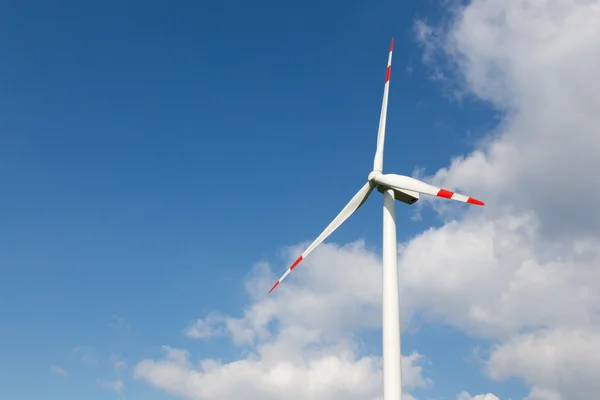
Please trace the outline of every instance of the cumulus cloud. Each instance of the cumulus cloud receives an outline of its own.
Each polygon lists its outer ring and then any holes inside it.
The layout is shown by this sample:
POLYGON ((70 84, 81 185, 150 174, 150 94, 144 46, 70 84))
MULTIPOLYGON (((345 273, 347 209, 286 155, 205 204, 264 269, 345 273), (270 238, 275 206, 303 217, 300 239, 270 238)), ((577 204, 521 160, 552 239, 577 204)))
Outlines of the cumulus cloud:
POLYGON ((402 275, 413 300, 412 307, 435 320, 448 322, 471 334, 497 339, 499 344, 491 352, 487 365, 490 378, 522 377, 532 388, 528 399, 583 399, 600 389, 591 372, 600 368, 600 359, 594 356, 600 333, 600 237, 600 214, 595 211, 600 191, 595 174, 600 168, 600 135, 596 132, 600 122, 600 83, 596 77, 600 62, 600 2, 587 0, 541 1, 507 0, 475 0, 452 8, 452 21, 442 26, 424 27, 424 21, 415 27, 428 55, 425 60, 434 70, 441 67, 432 55, 442 55, 454 65, 453 74, 460 77, 459 89, 495 107, 503 116, 502 122, 471 154, 454 158, 448 167, 435 172, 429 179, 438 185, 461 190, 486 200, 487 210, 457 214, 454 208, 435 201, 436 210, 448 221, 442 228, 427 231, 405 244, 401 259, 402 275))
POLYGON ((552 254, 557 248, 545 249, 539 242, 539 225, 530 213, 521 216, 507 215, 501 218, 476 217, 451 222, 438 229, 426 231, 406 244, 400 258, 403 291, 410 306, 421 311, 425 317, 450 323, 474 335, 499 339, 507 338, 525 329, 534 329, 540 326, 558 328, 594 327, 600 301, 597 290, 600 279, 597 250, 583 249, 580 241, 563 245, 559 256, 552 254))
MULTIPOLYGON (((381 395, 382 385, 381 358, 365 354, 355 336, 365 329, 372 329, 381 323, 381 277, 380 258, 364 248, 364 242, 356 242, 343 247, 327 244, 318 249, 303 265, 303 272, 268 296, 267 291, 275 277, 266 264, 258 264, 246 284, 246 290, 252 300, 240 318, 213 314, 195 322, 186 330, 191 337, 206 339, 217 331, 228 336, 244 355, 235 361, 225 363, 215 359, 201 359, 193 361, 189 350, 164 347, 164 357, 158 360, 146 359, 136 365, 134 373, 136 378, 144 380, 155 387, 185 398, 200 400, 222 398, 255 398, 274 399, 283 396, 292 399, 378 399, 381 395), (348 277, 340 281, 342 275, 348 277)), ((432 382, 423 375, 424 357, 415 351, 402 358, 404 387, 409 388, 428 387, 432 382)), ((290 254, 297 254, 298 246, 290 249, 290 254)))
POLYGON ((197 320, 188 326, 184 331, 185 335, 191 338, 198 339, 207 338, 219 335, 224 333, 224 329, 222 325, 226 320, 226 317, 212 313, 205 318, 197 320))
POLYGON ((595 78, 600 56, 595 50, 600 43, 600 32, 598 2, 585 0, 557 1, 480 0, 471 2, 456 12, 456 19, 444 36, 443 49, 456 62, 467 89, 478 98, 489 102, 506 116, 492 140, 468 156, 456 158, 449 167, 436 172, 435 180, 480 193, 493 208, 509 208, 514 212, 535 212, 544 228, 542 233, 566 239, 575 235, 596 234, 600 218, 593 210, 600 192, 598 185, 593 185, 595 169, 599 167, 600 138, 596 128, 600 119, 597 109, 600 105, 599 84, 595 78))
POLYGON ((512 377, 522 377, 529 383, 535 386, 536 390, 530 394, 529 399, 560 399, 559 393, 565 393, 565 398, 570 398, 582 399, 600 391, 600 383, 597 378, 600 364, 600 354, 597 349, 600 348, 600 332, 587 329, 577 329, 571 330, 555 329, 553 330, 543 330, 532 333, 515 336, 505 343, 495 346, 488 360, 487 366, 491 377, 498 379, 504 379, 512 377))
MULTIPOLYGON (((251 398, 277 399, 283 397, 293 399, 317 398, 322 399, 378 399, 382 380, 379 359, 372 357, 358 357, 350 350, 314 352, 303 356, 301 360, 288 359, 284 354, 276 359, 264 354, 261 348, 254 356, 224 364, 216 360, 203 359, 194 364, 190 359, 189 354, 186 350, 166 348, 164 360, 144 360, 136 366, 135 377, 147 380, 154 387, 185 398, 201 400, 223 398, 251 398)), ((424 380, 414 363, 419 355, 403 358, 407 387, 425 384, 424 380)))
POLYGON ((498 397, 490 393, 477 395, 476 396, 472 396, 467 392, 463 392, 458 396, 457 400, 500 400, 498 397))
POLYGON ((524 400, 561 400, 564 398, 558 393, 550 390, 537 387, 534 386, 532 389, 530 394, 524 400))

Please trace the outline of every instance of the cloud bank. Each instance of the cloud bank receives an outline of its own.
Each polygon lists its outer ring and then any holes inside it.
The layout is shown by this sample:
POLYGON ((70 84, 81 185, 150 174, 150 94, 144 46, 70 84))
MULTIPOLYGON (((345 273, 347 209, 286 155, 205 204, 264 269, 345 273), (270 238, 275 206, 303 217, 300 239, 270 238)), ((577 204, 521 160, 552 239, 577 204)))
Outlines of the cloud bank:
MULTIPOLYGON (((460 90, 492 105, 505 116, 496 131, 471 154, 453 159, 450 166, 435 173, 430 180, 486 198, 488 208, 483 212, 463 215, 439 229, 429 231, 410 241, 402 255, 402 273, 412 297, 420 297, 413 306, 432 318, 452 324, 470 334, 496 339, 499 343, 492 350, 486 366, 491 379, 502 379, 517 375, 533 387, 529 399, 583 399, 600 389, 600 385, 590 371, 600 368, 600 360, 595 354, 600 338, 600 267, 599 242, 600 215, 596 210, 600 187, 594 183, 600 166, 600 136, 597 132, 600 120, 600 84, 596 78, 600 60, 600 1, 515 1, 483 0, 455 7, 452 21, 443 27, 417 27, 427 55, 426 62, 438 69, 440 57, 449 60, 461 82, 460 90), (434 254, 424 257, 426 248, 436 248, 434 254)), ((437 209, 442 215, 449 210, 437 209)))
MULTIPOLYGON (((305 262, 303 273, 269 296, 264 289, 276 278, 266 264, 258 264, 246 285, 246 290, 252 300, 241 318, 212 314, 191 324, 183 332, 192 338, 206 338, 216 335, 226 336, 247 355, 238 360, 227 363, 211 359, 192 361, 189 352, 183 349, 164 348, 164 358, 160 360, 143 360, 134 368, 136 377, 170 393, 189 399, 246 398, 278 399, 282 396, 291 399, 379 399, 381 395, 381 361, 379 357, 361 355, 361 346, 356 336, 364 329, 372 329, 380 323, 381 271, 379 258, 365 249, 362 241, 341 247, 327 243, 305 262), (346 279, 340 280, 339 275, 345 275, 346 279)), ((426 387, 432 383, 423 373, 424 356, 415 352, 403 357, 403 376, 406 389, 426 387)), ((296 254, 299 247, 290 248, 290 254, 296 254)))

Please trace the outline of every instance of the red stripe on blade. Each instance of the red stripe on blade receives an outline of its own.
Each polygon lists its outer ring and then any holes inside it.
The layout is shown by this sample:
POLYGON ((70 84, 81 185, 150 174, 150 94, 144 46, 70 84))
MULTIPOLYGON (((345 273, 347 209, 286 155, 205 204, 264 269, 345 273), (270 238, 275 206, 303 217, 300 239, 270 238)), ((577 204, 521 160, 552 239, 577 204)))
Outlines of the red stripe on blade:
POLYGON ((450 191, 444 189, 440 189, 440 190, 437 194, 438 197, 441 197, 451 199, 454 193, 450 191))
POLYGON ((467 201, 467 203, 483 206, 484 206, 484 203, 481 201, 473 198, 469 198, 467 201))
POLYGON ((274 286, 270 289, 269 293, 270 293, 278 286, 280 282, 278 281, 277 281, 274 286))
POLYGON ((303 258, 301 255, 292 265, 289 269, 292 270, 303 260, 303 258))
POLYGON ((391 65, 387 67, 386 76, 386 84, 390 79, 391 65))
POLYGON ((393 36, 391 41, 390 48, 390 53, 393 49, 394 43, 394 39, 393 36))

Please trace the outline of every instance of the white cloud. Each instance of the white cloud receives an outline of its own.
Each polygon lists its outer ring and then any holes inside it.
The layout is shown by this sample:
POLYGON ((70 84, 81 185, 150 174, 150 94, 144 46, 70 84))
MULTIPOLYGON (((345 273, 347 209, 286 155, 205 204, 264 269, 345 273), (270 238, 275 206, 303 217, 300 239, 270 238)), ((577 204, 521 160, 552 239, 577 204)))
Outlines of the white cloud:
POLYGON ((536 391, 530 395, 530 399, 560 399, 556 394, 565 393, 565 398, 582 399, 600 391, 600 383, 597 378, 600 364, 600 332, 586 329, 570 330, 555 329, 538 331, 534 333, 519 335, 512 338, 507 342, 493 348, 487 365, 490 376, 496 379, 504 379, 516 376, 522 377, 529 383, 537 387, 536 391))
POLYGON ((54 365, 50 367, 50 371, 53 373, 66 377, 70 376, 69 375, 69 373, 64 369, 54 365))
POLYGON ((563 239, 574 235, 595 234, 600 224, 600 215, 588 212, 594 209, 600 189, 594 182, 594 172, 600 165, 600 138, 596 128, 600 120, 597 110, 600 105, 600 84, 596 78, 597 68, 600 64, 600 54, 595 50, 600 43, 600 14, 597 1, 580 0, 554 1, 481 0, 472 2, 458 12, 455 22, 446 33, 445 50, 459 65, 468 89, 479 98, 489 101, 506 115, 495 140, 465 158, 455 160, 448 170, 438 171, 435 179, 482 194, 494 209, 510 207, 511 212, 534 212, 539 218, 546 235, 555 235, 563 239))
POLYGON ((210 313, 207 317, 203 319, 199 319, 188 326, 184 331, 185 335, 191 338, 198 339, 207 338, 219 335, 224 333, 224 329, 222 325, 226 320, 226 317, 214 313, 210 313))
POLYGON ((457 400, 500 400, 498 397, 490 393, 484 394, 480 394, 475 396, 471 396, 468 392, 463 392, 458 396, 457 400))
MULTIPOLYGON (((136 365, 134 374, 136 378, 145 380, 153 386, 182 397, 200 400, 222 398, 280 398, 284 394, 286 398, 295 399, 317 398, 322 399, 378 399, 382 389, 381 361, 379 357, 363 355, 354 335, 364 329, 376 327, 381 317, 380 261, 377 256, 366 250, 362 241, 341 247, 326 244, 307 259, 302 271, 271 295, 266 294, 275 277, 266 264, 258 264, 245 287, 252 300, 241 318, 226 317, 212 318, 208 317, 192 325, 192 333, 197 326, 202 334, 190 335, 200 338, 208 337, 214 330, 217 322, 245 354, 236 361, 224 363, 219 360, 203 359, 193 362, 188 350, 165 347, 165 357, 160 360, 145 359, 136 365)), ((432 381, 424 377, 422 368, 423 356, 415 352, 403 357, 403 380, 406 388, 427 387, 432 381)), ((294 256, 299 248, 289 249, 294 256)))
POLYGON ((433 55, 438 51, 439 43, 439 39, 436 34, 433 27, 421 20, 417 20, 414 25, 414 31, 416 38, 417 42, 423 47, 423 60, 427 63, 431 63, 433 60, 433 55))
POLYGON ((472 334, 500 339, 506 338, 523 330, 539 327, 594 327, 594 317, 600 304, 600 297, 596 289, 600 281, 600 271, 596 268, 600 257, 589 250, 583 255, 580 242, 562 245, 560 256, 553 256, 554 247, 546 249, 539 239, 540 233, 533 216, 506 215, 501 218, 476 217, 449 223, 438 229, 432 229, 413 239, 405 246, 400 258, 403 292, 407 303, 414 309, 421 310, 425 316, 453 324, 472 334), (427 251, 434 248, 435 252, 427 251))
MULTIPOLYGON (((313 351, 297 360, 291 359, 283 355, 277 359, 266 356, 262 349, 247 358, 224 364, 216 360, 203 360, 193 364, 187 351, 167 348, 165 360, 144 360, 137 365, 135 371, 136 378, 144 379, 153 386, 182 397, 201 400, 223 398, 255 398, 274 399, 283 397, 291 399, 317 398, 322 399, 377 399, 381 388, 381 372, 379 359, 374 357, 359 357, 349 348, 332 351, 313 351)), ((407 387, 422 386, 428 383, 421 375, 418 364, 418 354, 403 358, 404 377, 407 387)))
POLYGON ((534 386, 531 391, 529 395, 524 400, 562 400, 562 396, 558 393, 550 390, 541 388, 534 386))
POLYGON ((463 83, 460 89, 488 102, 503 113, 503 120, 491 137, 469 155, 455 158, 449 167, 436 172, 430 179, 442 186, 458 189, 483 199, 487 208, 457 215, 454 207, 438 202, 434 203, 437 210, 449 222, 439 229, 430 230, 407 243, 401 257, 402 276, 412 308, 437 321, 446 321, 469 333, 499 340, 499 345, 492 350, 487 366, 492 379, 503 379, 514 376, 524 379, 532 388, 528 399, 584 399, 599 389, 592 372, 600 369, 600 359, 594 355, 600 333, 600 214, 596 211, 600 190, 595 173, 600 169, 600 82, 596 77, 600 64, 600 2, 584 0, 545 1, 477 0, 454 8, 453 22, 443 27, 419 28, 421 32, 444 32, 432 39, 428 35, 418 37, 426 41, 428 54, 443 53, 455 61, 463 83))

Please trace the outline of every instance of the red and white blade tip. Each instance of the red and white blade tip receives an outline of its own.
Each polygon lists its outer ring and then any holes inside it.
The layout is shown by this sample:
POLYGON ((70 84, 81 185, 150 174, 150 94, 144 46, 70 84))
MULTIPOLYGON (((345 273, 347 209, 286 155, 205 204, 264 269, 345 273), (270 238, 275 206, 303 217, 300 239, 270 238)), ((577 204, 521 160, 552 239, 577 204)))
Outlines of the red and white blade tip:
POLYGON ((303 259, 303 258, 302 254, 288 269, 282 276, 273 286, 270 290, 269 293, 271 293, 283 280, 303 259))
MULTIPOLYGON (((394 42, 394 38, 392 38, 390 45, 389 55, 387 68, 386 71, 386 77, 385 81, 386 85, 390 80, 391 68, 391 61, 392 53, 394 42)), ((383 106, 387 108, 387 105, 383 106)))
POLYGON ((444 189, 440 189, 436 195, 439 197, 450 199, 454 200, 463 201, 467 203, 482 206, 486 205, 481 201, 474 198, 469 197, 452 192, 444 189))

